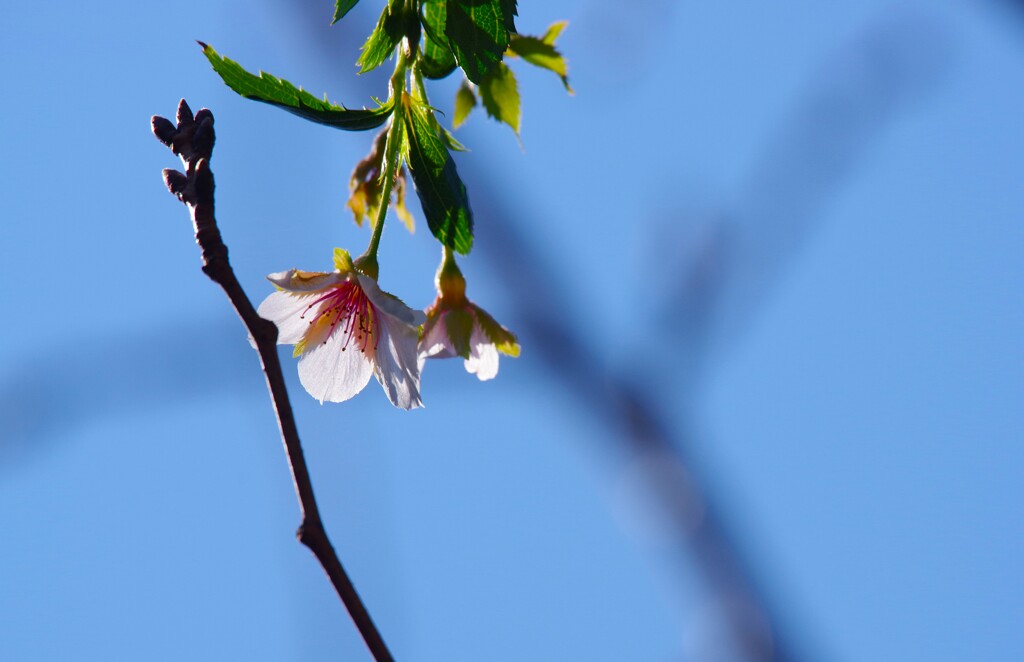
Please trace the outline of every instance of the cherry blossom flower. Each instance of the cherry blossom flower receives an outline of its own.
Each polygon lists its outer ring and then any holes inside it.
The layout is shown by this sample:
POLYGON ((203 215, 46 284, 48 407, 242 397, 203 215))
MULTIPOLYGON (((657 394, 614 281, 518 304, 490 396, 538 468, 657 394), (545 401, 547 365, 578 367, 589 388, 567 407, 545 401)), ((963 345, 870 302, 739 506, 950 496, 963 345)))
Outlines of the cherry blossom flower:
POLYGON ((499 364, 499 352, 514 357, 519 357, 520 348, 515 335, 496 321, 484 310, 465 297, 465 281, 454 262, 450 252, 446 249, 444 262, 437 276, 439 296, 426 312, 426 319, 419 344, 419 361, 421 366, 427 358, 450 358, 458 356, 464 358, 466 370, 483 381, 491 379, 497 375, 499 364))
POLYGON ((279 330, 278 344, 295 344, 294 356, 299 357, 298 368, 301 384, 318 401, 342 402, 349 399, 362 390, 374 374, 393 405, 406 410, 422 406, 419 390, 420 373, 416 353, 419 327, 424 321, 424 313, 409 308, 397 298, 381 290, 375 279, 356 270, 347 252, 335 249, 335 272, 307 272, 294 269, 269 275, 268 279, 279 289, 264 300, 257 310, 260 316, 275 323, 279 330))

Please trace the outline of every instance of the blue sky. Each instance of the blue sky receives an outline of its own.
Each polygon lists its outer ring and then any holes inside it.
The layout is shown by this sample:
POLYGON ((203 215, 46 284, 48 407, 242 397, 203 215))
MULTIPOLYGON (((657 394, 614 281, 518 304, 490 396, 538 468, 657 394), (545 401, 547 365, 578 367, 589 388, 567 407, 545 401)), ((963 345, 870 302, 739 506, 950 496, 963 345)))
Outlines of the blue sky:
MULTIPOLYGON (((434 362, 423 375, 424 411, 396 412, 375 384, 345 406, 321 406, 304 394, 288 358, 286 371, 321 508, 339 553, 398 660, 741 660, 720 643, 722 598, 678 552, 645 486, 663 458, 629 456, 595 392, 543 351, 535 320, 555 319, 578 338, 599 381, 635 385, 685 448, 691 472, 676 480, 699 480, 732 531, 791 644, 809 660, 1016 660, 1024 657, 1021 480, 1024 476, 1024 226, 1024 87, 1024 13, 1015 2, 688 3, 648 0, 623 13, 620 2, 520 2, 519 30, 532 34, 563 18, 574 98, 548 73, 516 67, 523 99, 523 150, 509 130, 475 114, 457 136, 473 150, 457 159, 476 211, 477 247, 462 263, 472 297, 522 337, 523 357, 502 362, 498 379, 482 384, 454 363, 434 362), (530 268, 501 269, 506 225, 530 244, 530 268)), ((369 659, 316 563, 292 537, 299 516, 256 359, 223 295, 201 273, 185 210, 163 189, 159 171, 175 162, 148 133, 151 114, 171 115, 181 97, 217 115, 217 213, 238 275, 254 300, 270 291, 264 274, 292 267, 328 269, 334 245, 359 252, 368 238, 344 209, 348 173, 373 136, 335 132, 235 96, 218 81, 193 41, 200 38, 251 69, 262 68, 355 107, 384 92, 384 77, 354 78, 353 61, 378 9, 366 0, 341 25, 329 27, 329 1, 185 3, 183 20, 158 3, 11 3, 0 31, 6 98, 0 109, 6 225, 0 255, 9 275, 0 287, 6 314, 0 344, 0 656, 4 660, 369 659)), ((381 284, 415 307, 430 304, 438 252, 419 215, 416 235, 390 220, 381 248, 381 284)), ((433 102, 448 113, 457 79, 434 85, 433 102)))

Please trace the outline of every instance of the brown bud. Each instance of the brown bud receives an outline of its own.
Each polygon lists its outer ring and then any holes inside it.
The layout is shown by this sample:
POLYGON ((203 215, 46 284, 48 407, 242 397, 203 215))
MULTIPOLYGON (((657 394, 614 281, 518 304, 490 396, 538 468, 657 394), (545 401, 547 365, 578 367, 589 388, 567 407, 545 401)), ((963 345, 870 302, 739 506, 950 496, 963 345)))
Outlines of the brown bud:
POLYGON ((175 126, 171 122, 165 118, 160 116, 153 116, 151 121, 153 134, 165 145, 170 147, 176 130, 175 126))

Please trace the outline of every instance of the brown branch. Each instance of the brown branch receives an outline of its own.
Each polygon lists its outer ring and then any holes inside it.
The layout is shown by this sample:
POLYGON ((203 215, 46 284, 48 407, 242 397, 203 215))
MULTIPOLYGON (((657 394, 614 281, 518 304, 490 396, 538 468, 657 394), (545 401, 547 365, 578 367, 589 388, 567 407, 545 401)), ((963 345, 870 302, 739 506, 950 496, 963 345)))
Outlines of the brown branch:
POLYGON ((298 540, 311 550, 324 569, 369 649, 378 662, 394 660, 343 567, 326 533, 318 508, 296 426, 276 348, 278 331, 275 325, 259 316, 235 276, 228 259, 228 252, 216 223, 214 212, 214 178, 209 166, 214 141, 213 114, 206 108, 194 115, 186 102, 182 99, 177 110, 177 126, 161 116, 152 117, 152 129, 157 138, 181 158, 186 170, 184 174, 172 169, 164 169, 163 174, 167 189, 189 208, 197 243, 202 251, 203 272, 223 289, 255 342, 277 417, 302 515, 302 521, 297 531, 298 540))

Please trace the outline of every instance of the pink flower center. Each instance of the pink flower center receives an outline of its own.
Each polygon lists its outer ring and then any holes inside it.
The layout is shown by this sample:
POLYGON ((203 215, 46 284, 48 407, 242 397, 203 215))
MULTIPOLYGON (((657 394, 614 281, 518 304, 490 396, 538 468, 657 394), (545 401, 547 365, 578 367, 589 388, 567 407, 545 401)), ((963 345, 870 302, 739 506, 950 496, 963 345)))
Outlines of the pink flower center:
POLYGON ((342 352, 352 343, 364 354, 373 340, 372 350, 376 350, 379 339, 376 329, 376 310, 358 283, 347 281, 332 288, 309 305, 299 317, 303 320, 315 308, 319 305, 310 321, 311 333, 323 333, 323 344, 335 332, 340 323, 341 332, 345 335, 342 352), (324 325, 329 325, 329 329, 323 330, 324 325))

